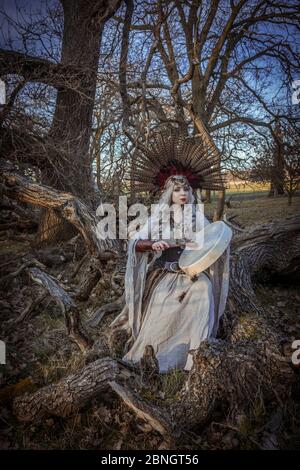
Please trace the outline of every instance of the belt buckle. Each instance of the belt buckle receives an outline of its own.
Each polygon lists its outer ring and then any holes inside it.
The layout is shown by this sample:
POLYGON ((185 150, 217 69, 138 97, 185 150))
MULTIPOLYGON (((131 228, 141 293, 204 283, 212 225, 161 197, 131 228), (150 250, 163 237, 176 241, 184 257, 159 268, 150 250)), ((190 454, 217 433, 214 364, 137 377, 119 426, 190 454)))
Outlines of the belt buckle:
POLYGON ((180 269, 177 261, 174 261, 169 264, 169 268, 171 272, 178 272, 179 270, 180 269), (177 269, 173 269, 173 265, 176 265, 177 267, 177 269))

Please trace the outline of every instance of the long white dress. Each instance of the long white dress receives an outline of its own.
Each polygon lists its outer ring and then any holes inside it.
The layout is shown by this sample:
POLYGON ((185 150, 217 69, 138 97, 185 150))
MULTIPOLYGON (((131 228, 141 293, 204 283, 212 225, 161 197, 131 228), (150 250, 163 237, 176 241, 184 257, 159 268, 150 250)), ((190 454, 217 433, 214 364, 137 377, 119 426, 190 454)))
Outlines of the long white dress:
POLYGON ((190 279, 188 275, 181 273, 166 272, 155 286, 145 309, 143 309, 143 295, 148 282, 147 273, 155 260, 156 254, 151 263, 147 263, 149 253, 136 252, 135 245, 138 240, 139 236, 128 242, 128 254, 125 279, 125 295, 126 305, 110 326, 125 328, 130 333, 130 337, 125 346, 123 360, 130 363, 137 363, 143 355, 145 346, 152 345, 158 360, 160 372, 165 373, 176 367, 187 371, 191 369, 193 364, 193 356, 188 351, 197 349, 202 341, 216 335, 220 318, 224 312, 228 292, 229 276, 229 246, 220 259, 210 267, 208 275, 204 273, 199 274, 196 281, 190 279))
POLYGON ((166 273, 153 291, 145 312, 143 312, 143 321, 137 338, 130 350, 123 357, 124 361, 138 362, 141 358, 147 345, 152 345, 159 364, 159 369, 161 373, 167 372, 174 368, 190 370, 193 364, 193 359, 189 351, 198 348, 201 341, 207 339, 214 319, 214 301, 211 281, 206 274, 201 273, 196 281, 192 281, 186 274, 178 273, 166 273))
POLYGON ((223 254, 209 269, 209 274, 203 273, 199 274, 196 281, 192 281, 186 274, 178 273, 165 273, 153 290, 145 309, 143 303, 143 294, 145 289, 147 268, 152 264, 147 264, 148 257, 147 253, 136 253, 135 248, 136 240, 130 240, 129 245, 125 284, 126 304, 122 311, 110 325, 112 327, 118 326, 130 332, 130 337, 125 348, 123 361, 137 364, 143 355, 145 346, 152 344, 159 364, 160 373, 165 373, 176 367, 189 371, 193 365, 193 356, 188 351, 197 349, 203 340, 216 336, 220 319, 225 309, 228 292, 230 245, 223 254))

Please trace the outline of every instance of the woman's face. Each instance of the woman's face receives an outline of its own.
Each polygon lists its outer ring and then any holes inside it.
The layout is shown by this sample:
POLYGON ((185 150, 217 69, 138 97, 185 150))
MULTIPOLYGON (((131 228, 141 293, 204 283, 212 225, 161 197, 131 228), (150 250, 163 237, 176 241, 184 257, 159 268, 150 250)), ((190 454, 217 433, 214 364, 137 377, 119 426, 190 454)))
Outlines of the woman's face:
POLYGON ((188 199, 189 186, 185 184, 186 185, 183 185, 177 184, 175 183, 172 195, 172 203, 177 204, 183 205, 183 204, 187 203, 188 199))

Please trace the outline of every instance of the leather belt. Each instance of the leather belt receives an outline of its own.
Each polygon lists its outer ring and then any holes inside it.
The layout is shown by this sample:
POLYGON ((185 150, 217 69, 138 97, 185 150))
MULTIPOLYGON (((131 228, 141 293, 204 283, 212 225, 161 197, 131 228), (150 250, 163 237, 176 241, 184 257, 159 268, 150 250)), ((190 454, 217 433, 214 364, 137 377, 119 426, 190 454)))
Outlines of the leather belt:
POLYGON ((164 265, 164 269, 166 269, 171 272, 179 272, 184 273, 184 272, 179 266, 178 261, 175 261, 171 262, 165 261, 164 265))
MULTIPOLYGON (((179 266, 178 261, 162 261, 158 259, 154 262, 153 268, 158 267, 162 268, 168 271, 169 272, 180 273, 185 274, 185 273, 179 266)), ((206 270, 201 273, 204 274, 209 278, 207 279, 211 280, 211 279, 210 275, 206 270)), ((197 280, 198 276, 200 275, 195 275, 192 279, 193 280, 197 280)))
POLYGON ((184 273, 184 272, 179 266, 178 261, 162 261, 156 260, 155 264, 154 265, 162 268, 170 272, 174 272, 175 273, 179 272, 180 273, 184 273))

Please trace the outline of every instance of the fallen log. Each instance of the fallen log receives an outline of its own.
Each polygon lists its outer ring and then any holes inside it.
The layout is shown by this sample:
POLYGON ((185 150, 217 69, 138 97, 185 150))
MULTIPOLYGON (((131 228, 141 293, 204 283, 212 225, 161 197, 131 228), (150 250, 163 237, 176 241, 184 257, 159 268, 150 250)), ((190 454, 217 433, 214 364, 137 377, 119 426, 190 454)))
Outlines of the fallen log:
POLYGON ((17 324, 21 323, 26 320, 28 321, 30 317, 31 319, 32 317, 34 309, 35 311, 39 305, 47 298, 47 294, 43 293, 37 296, 37 298, 31 299, 29 303, 17 318, 11 320, 12 323, 17 324))
POLYGON ((87 249, 91 255, 103 252, 107 250, 118 251, 118 245, 116 241, 108 239, 104 240, 100 239, 97 235, 97 224, 96 215, 81 201, 70 193, 55 190, 48 186, 37 184, 22 176, 10 171, 6 164, 0 164, 0 171, 3 181, 3 190, 8 198, 16 200, 52 210, 55 214, 68 222, 78 230, 84 239, 87 249))
POLYGON ((100 359, 88 365, 79 371, 64 378, 57 383, 46 386, 31 394, 27 393, 16 398, 13 404, 14 412, 18 419, 23 422, 34 421, 39 422, 46 417, 51 415, 63 417, 69 416, 82 408, 107 388, 109 380, 114 380, 118 377, 125 378, 128 376, 119 365, 118 362, 108 357, 100 359))
MULTIPOLYGON (((97 231, 97 218, 95 213, 84 203, 70 193, 55 190, 50 187, 32 182, 29 179, 12 172, 7 164, 0 164, 0 173, 3 179, 3 189, 8 199, 12 199, 48 209, 47 214, 53 213, 53 217, 58 220, 63 219, 76 228, 82 236, 89 256, 83 270, 81 277, 81 282, 77 292, 76 298, 79 300, 87 300, 91 292, 101 277, 101 262, 119 257, 119 245, 116 240, 107 238, 106 240, 100 238, 97 231)), ((53 226, 53 220, 50 225, 53 226)))
POLYGON ((65 291, 58 281, 48 274, 35 267, 33 267, 28 269, 28 273, 33 281, 44 288, 47 292, 59 305, 65 317, 67 332, 69 336, 78 346, 83 352, 91 346, 92 342, 81 322, 80 316, 75 303, 71 296, 65 291))
POLYGON ((101 307, 96 309, 91 315, 89 319, 88 320, 88 325, 91 327, 97 327, 101 322, 105 315, 115 311, 118 311, 123 307, 125 300, 124 294, 122 294, 116 301, 108 303, 101 307))
POLYGON ((126 387, 114 381, 110 381, 108 382, 112 389, 129 408, 135 412, 138 417, 146 421, 157 431, 162 435, 166 437, 170 440, 176 436, 180 436, 180 430, 175 428, 166 410, 161 409, 142 398, 136 393, 128 387, 126 387))

